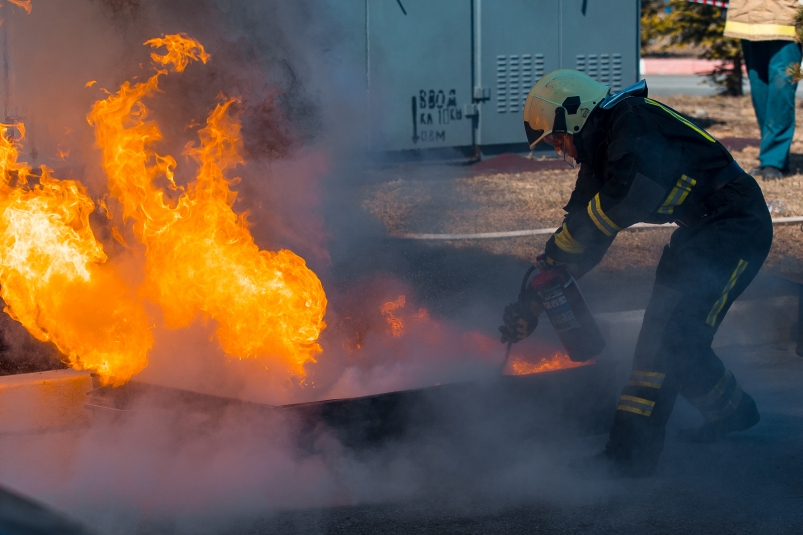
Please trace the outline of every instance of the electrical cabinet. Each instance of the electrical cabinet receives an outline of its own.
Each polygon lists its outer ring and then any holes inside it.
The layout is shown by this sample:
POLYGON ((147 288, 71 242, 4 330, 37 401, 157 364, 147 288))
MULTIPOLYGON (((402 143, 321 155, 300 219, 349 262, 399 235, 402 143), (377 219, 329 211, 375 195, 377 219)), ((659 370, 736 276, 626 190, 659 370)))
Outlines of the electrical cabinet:
POLYGON ((638 81, 640 0, 326 0, 333 12, 350 12, 347 22, 348 49, 363 51, 352 59, 365 71, 366 110, 370 118, 370 141, 376 151, 407 151, 460 147, 474 153, 508 145, 524 145, 523 106, 530 89, 542 75, 559 68, 577 69, 617 91, 638 81))

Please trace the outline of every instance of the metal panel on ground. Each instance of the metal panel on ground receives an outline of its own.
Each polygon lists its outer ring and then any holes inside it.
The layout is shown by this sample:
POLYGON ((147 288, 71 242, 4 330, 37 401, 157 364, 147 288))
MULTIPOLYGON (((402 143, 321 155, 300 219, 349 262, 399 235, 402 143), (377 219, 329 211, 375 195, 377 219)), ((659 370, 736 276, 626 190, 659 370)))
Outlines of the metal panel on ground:
POLYGON ((454 0, 436 2, 432 0, 368 0, 368 73, 373 146, 377 150, 401 150, 469 146, 473 144, 473 120, 466 116, 464 106, 471 105, 471 28, 471 0, 454 0))
POLYGON ((601 83, 611 86, 613 90, 617 91, 637 81, 638 63, 638 46, 639 3, 635 0, 562 0, 561 17, 562 36, 561 43, 561 68, 575 69, 585 73, 601 83))
POLYGON ((476 97, 482 97, 481 90, 486 92, 480 106, 477 145, 522 143, 526 142, 522 126, 523 107, 530 89, 542 75, 560 67, 560 0, 492 0, 475 0, 475 37, 476 85, 481 88, 476 97))

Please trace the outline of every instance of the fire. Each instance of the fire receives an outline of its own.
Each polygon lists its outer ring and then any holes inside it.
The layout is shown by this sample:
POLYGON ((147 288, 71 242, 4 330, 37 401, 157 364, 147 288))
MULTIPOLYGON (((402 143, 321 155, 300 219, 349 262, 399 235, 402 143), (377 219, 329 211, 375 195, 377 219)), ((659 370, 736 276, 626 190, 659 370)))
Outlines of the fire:
POLYGON ((509 367, 512 371, 511 375, 526 375, 558 370, 574 368, 591 364, 595 361, 577 362, 572 361, 567 354, 557 352, 552 355, 541 359, 535 362, 531 362, 521 357, 515 357, 511 359, 509 367))
POLYGON ((396 316, 393 312, 394 311, 405 306, 405 295, 400 295, 395 301, 385 302, 380 308, 381 313, 386 319, 390 327, 392 337, 401 337, 404 333, 404 323, 402 319, 396 316))
POLYGON ((8 0, 9 2, 22 8, 28 13, 31 13, 32 8, 31 1, 32 0, 8 0))
MULTIPOLYGON (((144 309, 133 300, 127 287, 106 262, 107 257, 89 225, 89 216, 95 206, 80 183, 70 180, 56 180, 44 166, 36 177, 27 163, 18 161, 18 150, 12 138, 12 125, 0 125, 0 295, 6 303, 5 311, 39 340, 54 343, 70 366, 77 369, 90 369, 99 373, 106 384, 122 384, 147 365, 147 353, 154 343, 144 309), (29 183, 31 177, 39 183, 29 183)), ((24 125, 18 123, 19 139, 24 138, 24 125)))
POLYGON ((145 247, 146 294, 162 307, 168 327, 176 328, 188 325, 201 313, 217 322, 216 336, 225 353, 241 358, 258 356, 300 378, 305 375, 304 365, 314 361, 321 348, 317 341, 325 325, 323 319, 328 302, 320 281, 300 257, 288 250, 273 251, 259 250, 248 230, 247 214, 237 214, 231 209, 237 195, 230 187, 237 179, 228 180, 225 173, 242 163, 240 123, 230 112, 235 99, 227 99, 217 105, 198 134, 199 144, 187 143, 184 153, 198 164, 197 178, 184 188, 177 186, 173 178, 177 162, 172 156, 157 154, 152 147, 162 136, 159 126, 150 117, 143 100, 158 90, 158 79, 170 70, 181 73, 191 60, 206 62, 209 57, 200 43, 183 35, 170 35, 144 43, 156 48, 166 47, 164 56, 153 51, 152 58, 162 68, 147 81, 133 85, 126 81, 114 95, 96 103, 87 118, 95 130, 97 144, 102 150, 104 168, 108 177, 111 195, 121 203, 123 221, 132 222, 135 236, 145 247), (167 201, 166 191, 155 184, 157 179, 167 179, 172 190, 181 194, 174 202, 167 201))

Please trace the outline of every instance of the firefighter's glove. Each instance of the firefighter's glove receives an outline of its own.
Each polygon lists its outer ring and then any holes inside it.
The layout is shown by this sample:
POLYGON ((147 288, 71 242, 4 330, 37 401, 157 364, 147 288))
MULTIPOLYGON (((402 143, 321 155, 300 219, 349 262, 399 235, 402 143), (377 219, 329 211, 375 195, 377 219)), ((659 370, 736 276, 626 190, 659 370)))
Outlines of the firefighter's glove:
POLYGON ((509 305, 504 309, 503 318, 504 326, 498 327, 502 335, 501 342, 506 343, 510 342, 514 343, 518 342, 531 335, 538 324, 538 317, 543 310, 541 302, 536 293, 533 289, 528 289, 524 294, 520 294, 518 301, 509 305))

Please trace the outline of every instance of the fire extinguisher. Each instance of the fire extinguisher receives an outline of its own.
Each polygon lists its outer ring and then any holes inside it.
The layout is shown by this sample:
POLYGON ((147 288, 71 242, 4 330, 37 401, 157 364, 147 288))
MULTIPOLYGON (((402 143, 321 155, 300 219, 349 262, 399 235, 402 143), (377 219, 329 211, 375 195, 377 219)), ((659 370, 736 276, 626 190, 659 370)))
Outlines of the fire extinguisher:
POLYGON ((591 313, 573 276, 566 265, 550 266, 544 259, 539 258, 536 264, 528 271, 523 282, 523 289, 532 273, 534 275, 530 282, 541 300, 543 307, 570 359, 577 362, 584 362, 601 353, 606 343, 598 326, 591 313))

